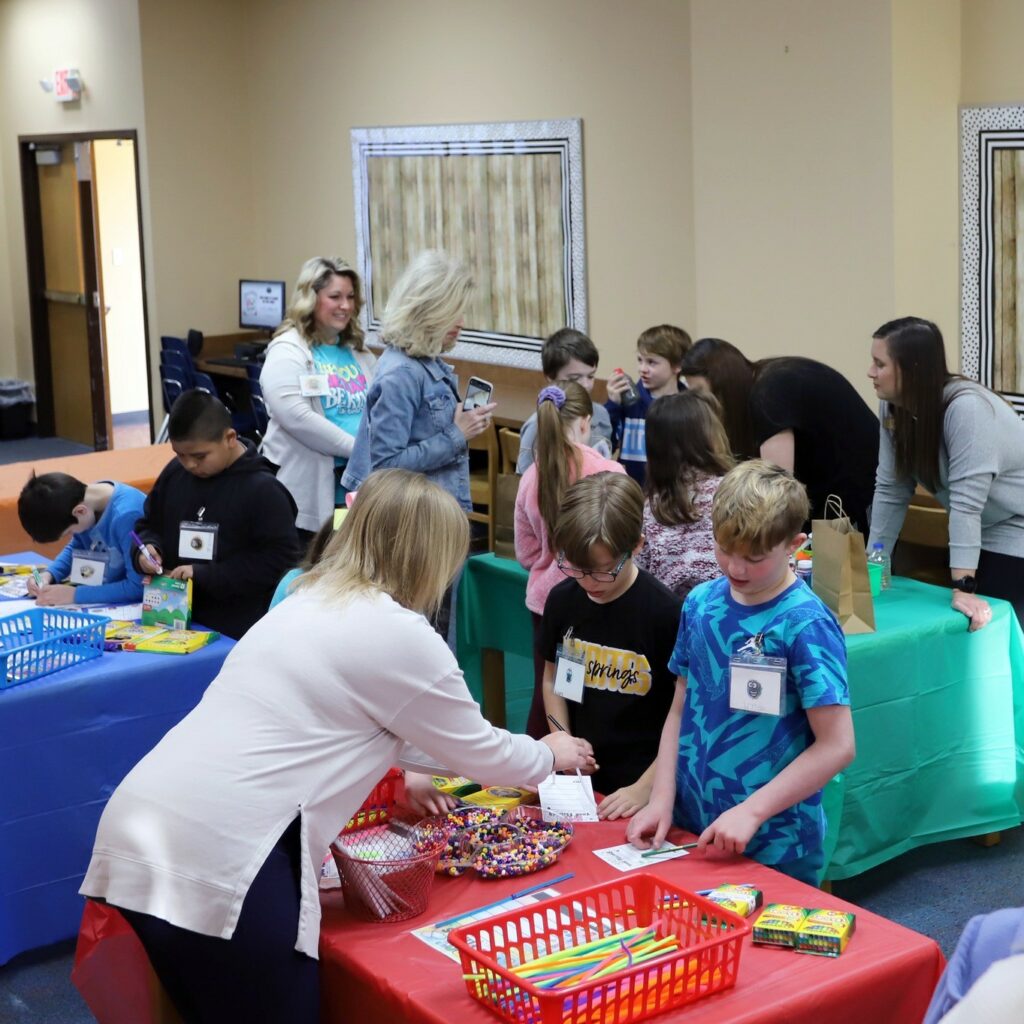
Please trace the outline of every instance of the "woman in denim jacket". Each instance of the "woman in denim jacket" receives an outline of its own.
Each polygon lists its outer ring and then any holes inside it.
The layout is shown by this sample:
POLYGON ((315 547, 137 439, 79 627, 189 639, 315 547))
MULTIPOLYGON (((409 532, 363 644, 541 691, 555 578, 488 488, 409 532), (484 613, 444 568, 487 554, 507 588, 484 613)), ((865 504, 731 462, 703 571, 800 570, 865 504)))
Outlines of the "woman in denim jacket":
MULTIPOLYGON (((392 290, 382 317, 381 336, 387 345, 376 366, 355 444, 342 480, 343 487, 355 491, 374 469, 399 468, 421 472, 453 495, 465 511, 470 511, 468 441, 489 427, 494 404, 463 410, 455 370, 440 357, 455 346, 474 282, 466 266, 440 251, 423 251, 407 267, 392 290)), ((443 608, 434 625, 454 649, 454 595, 449 608, 443 608)))

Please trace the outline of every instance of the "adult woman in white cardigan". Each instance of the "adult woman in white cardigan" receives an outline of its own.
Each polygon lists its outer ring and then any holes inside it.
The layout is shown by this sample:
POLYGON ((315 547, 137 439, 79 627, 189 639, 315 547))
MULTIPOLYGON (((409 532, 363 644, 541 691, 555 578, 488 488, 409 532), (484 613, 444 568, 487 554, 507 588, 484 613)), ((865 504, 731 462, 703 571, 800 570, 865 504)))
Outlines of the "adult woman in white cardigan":
POLYGON ((436 605, 467 554, 468 522, 454 498, 419 473, 386 469, 370 476, 320 562, 296 584, 296 592, 260 620, 234 648, 198 706, 127 775, 105 808, 82 893, 123 908, 179 1012, 189 1022, 259 1021, 263 1024, 316 1024, 318 1007, 319 866, 332 840, 408 742, 454 771, 486 783, 539 783, 553 770, 594 769, 592 750, 587 742, 559 733, 537 741, 492 727, 482 716, 449 649, 423 616, 436 605))
POLYGON ((279 467, 278 477, 291 493, 298 507, 296 526, 306 544, 344 497, 337 482, 352 450, 376 361, 375 356, 365 348, 358 316, 362 303, 361 283, 355 271, 339 257, 313 257, 302 266, 285 320, 276 330, 259 380, 271 418, 262 453, 279 467))

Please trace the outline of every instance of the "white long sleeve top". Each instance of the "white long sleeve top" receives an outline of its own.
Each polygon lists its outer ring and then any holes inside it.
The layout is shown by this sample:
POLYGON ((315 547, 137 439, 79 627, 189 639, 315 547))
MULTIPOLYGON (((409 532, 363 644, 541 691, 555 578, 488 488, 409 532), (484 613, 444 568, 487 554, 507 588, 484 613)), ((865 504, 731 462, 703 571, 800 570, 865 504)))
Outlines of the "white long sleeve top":
MULTIPOLYGON (((943 424, 943 439, 939 454, 939 482, 934 496, 949 512, 950 568, 976 570, 981 549, 1024 558, 1024 423, 1003 399, 972 381, 952 380, 943 391, 948 401, 943 424)), ((886 428, 887 404, 882 402, 879 459, 871 522, 869 545, 879 540, 891 551, 901 528, 917 480, 897 476, 892 431, 886 428)))
POLYGON ((316 958, 320 918, 318 870, 330 843, 409 742, 441 764, 484 783, 539 784, 553 769, 553 754, 544 743, 491 726, 482 716, 449 649, 424 618, 382 594, 363 595, 340 604, 314 586, 296 593, 257 622, 234 648, 198 706, 134 768, 115 791, 102 814, 93 855, 80 893, 160 918, 197 933, 228 938, 233 934, 246 893, 275 843, 297 815, 301 817, 301 904, 296 949, 316 958))
MULTIPOLYGON (((296 525, 299 529, 316 532, 333 512, 336 492, 334 473, 335 458, 351 456, 355 437, 326 418, 320 397, 302 397, 299 376, 315 372, 312 350, 294 327, 272 341, 259 379, 270 417, 262 454, 279 467, 278 477, 295 499, 298 510, 296 525)), ((352 354, 369 382, 372 378, 377 356, 368 350, 361 351, 353 349, 352 354)))

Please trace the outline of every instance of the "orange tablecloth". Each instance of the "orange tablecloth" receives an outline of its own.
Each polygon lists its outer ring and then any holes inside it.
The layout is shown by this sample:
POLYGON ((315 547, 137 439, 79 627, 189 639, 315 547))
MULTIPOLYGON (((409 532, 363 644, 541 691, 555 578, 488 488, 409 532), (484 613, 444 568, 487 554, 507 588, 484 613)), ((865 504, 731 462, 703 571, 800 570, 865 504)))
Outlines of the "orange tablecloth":
MULTIPOLYGON (((820 958, 777 949, 756 947, 746 938, 736 988, 678 1011, 653 1018, 671 1024, 791 1024, 796 1020, 834 1024, 908 1024, 921 1020, 945 962, 935 941, 745 859, 692 855, 658 865, 655 872, 695 890, 728 881, 753 883, 764 890, 766 901, 853 910, 857 915, 856 933, 839 959, 820 958)), ((493 1024, 497 1017, 469 997, 459 967, 411 935, 409 930, 483 905, 537 881, 573 870, 574 878, 555 885, 563 894, 616 877, 618 873, 590 851, 623 843, 622 822, 577 825, 576 838, 555 867, 529 878, 493 882, 437 877, 426 915, 393 925, 358 922, 346 913, 339 891, 324 893, 320 953, 321 959, 322 1021, 385 1024, 493 1024)), ((152 1024, 169 1019, 153 1013, 152 990, 145 981, 145 957, 137 940, 115 910, 90 904, 83 921, 73 979, 101 1024, 152 1024)))
POLYGON ((62 472, 72 475, 86 484, 100 480, 109 480, 132 485, 147 493, 162 469, 174 456, 170 443, 139 448, 86 453, 86 454, 0 465, 0 551, 36 550, 50 558, 55 557, 63 547, 62 543, 40 544, 32 541, 22 528, 17 513, 18 496, 34 469, 35 473, 62 472))

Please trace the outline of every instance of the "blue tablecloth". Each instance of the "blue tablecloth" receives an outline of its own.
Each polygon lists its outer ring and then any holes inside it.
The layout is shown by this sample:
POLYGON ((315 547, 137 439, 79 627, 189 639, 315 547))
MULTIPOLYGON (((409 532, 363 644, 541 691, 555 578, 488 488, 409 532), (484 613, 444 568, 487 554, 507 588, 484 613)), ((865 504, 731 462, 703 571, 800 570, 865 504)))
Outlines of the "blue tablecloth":
POLYGON ((129 770, 200 700, 234 643, 225 638, 187 656, 110 652, 95 660, 0 692, 0 965, 22 951, 73 937, 77 933, 84 900, 77 893, 89 861, 98 821, 107 799, 129 770))

